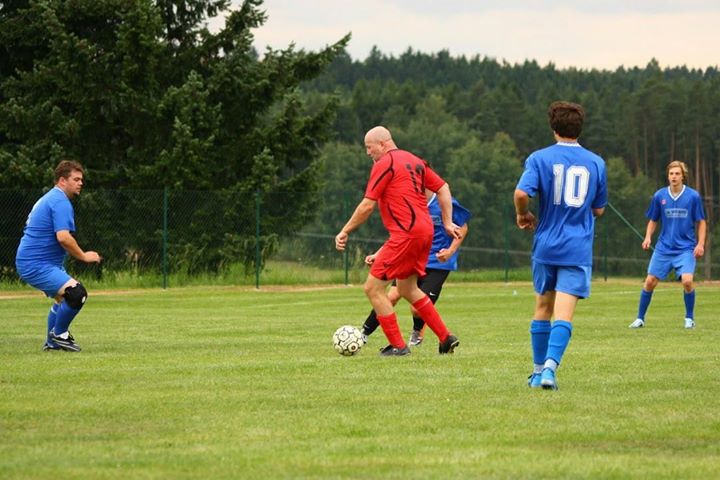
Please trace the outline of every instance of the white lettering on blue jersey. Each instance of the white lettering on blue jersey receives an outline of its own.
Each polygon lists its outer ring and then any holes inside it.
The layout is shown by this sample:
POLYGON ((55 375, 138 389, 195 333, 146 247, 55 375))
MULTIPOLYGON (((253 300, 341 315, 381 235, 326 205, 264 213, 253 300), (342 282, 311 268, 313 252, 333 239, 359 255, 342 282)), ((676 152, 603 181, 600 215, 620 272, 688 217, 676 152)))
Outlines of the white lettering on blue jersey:
POLYGON ((579 166, 573 165, 568 168, 566 176, 564 174, 565 165, 560 164, 553 165, 554 181, 554 194, 553 196, 555 205, 560 205, 562 198, 567 206, 579 208, 584 204, 587 194, 590 174, 588 170, 583 166, 579 166))
POLYGON ((668 218, 686 218, 688 215, 688 210, 683 208, 667 208, 669 209, 665 209, 665 217, 668 218))

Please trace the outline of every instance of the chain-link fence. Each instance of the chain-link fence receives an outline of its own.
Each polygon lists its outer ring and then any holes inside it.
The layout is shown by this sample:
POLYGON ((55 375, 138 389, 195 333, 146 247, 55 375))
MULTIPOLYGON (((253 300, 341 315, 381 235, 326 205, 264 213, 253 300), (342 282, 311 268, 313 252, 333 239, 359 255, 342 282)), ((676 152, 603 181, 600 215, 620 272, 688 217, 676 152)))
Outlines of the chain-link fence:
MULTIPOLYGON (((150 191, 87 191, 74 201, 78 242, 84 249, 97 251, 104 257, 101 265, 85 265, 70 259, 66 265, 69 271, 82 277, 105 278, 111 275, 128 277, 148 275, 157 280, 158 286, 171 286, 167 280, 176 276, 209 278, 232 269, 236 276, 224 279, 230 283, 262 285, 270 264, 312 269, 334 272, 333 281, 345 282, 365 276, 364 257, 378 248, 387 236, 377 213, 373 214, 369 222, 351 235, 349 247, 344 254, 334 249, 334 236, 348 219, 360 199, 347 195, 341 198, 326 198, 316 204, 316 212, 301 214, 310 219, 302 228, 293 227, 301 212, 290 211, 288 205, 293 204, 288 194, 154 190, 150 191)), ((463 272, 486 272, 484 279, 507 280, 522 271, 528 279, 532 233, 516 229, 513 206, 510 199, 492 210, 473 212, 468 235, 461 248, 460 267, 463 272)), ((624 276, 643 278, 651 254, 640 247, 645 228, 644 205, 629 205, 624 213, 611 205, 604 216, 597 221, 594 248, 594 273, 596 278, 624 276)), ((15 254, 28 213, 43 191, 0 191, 0 281, 16 283, 15 254)), ((711 279, 720 266, 713 262, 708 248, 705 258, 698 262, 697 279, 711 279)))

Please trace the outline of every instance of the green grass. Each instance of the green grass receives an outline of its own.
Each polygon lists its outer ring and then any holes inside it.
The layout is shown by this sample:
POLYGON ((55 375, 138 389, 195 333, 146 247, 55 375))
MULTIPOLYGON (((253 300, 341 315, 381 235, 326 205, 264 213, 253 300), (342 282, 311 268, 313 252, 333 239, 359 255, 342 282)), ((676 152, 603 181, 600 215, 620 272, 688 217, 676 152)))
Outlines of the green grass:
MULTIPOLYGON (((175 478, 574 478, 715 478, 720 464, 720 383, 718 376, 720 329, 715 317, 720 305, 717 285, 698 286, 696 330, 684 331, 681 287, 664 283, 655 293, 646 328, 634 332, 626 327, 635 317, 640 282, 594 283, 592 297, 580 303, 573 337, 558 375, 560 391, 534 391, 525 386, 531 363, 528 330, 534 300, 530 284, 448 284, 437 307, 462 342, 455 355, 439 357, 433 334, 407 358, 378 358, 376 350, 385 344, 379 331, 356 357, 341 357, 333 351, 330 338, 336 326, 361 323, 369 309, 360 287, 303 289, 202 287, 93 294, 72 330, 84 351, 78 354, 40 352, 48 301, 35 294, 0 300, 3 340, 0 350, 0 478, 175 478)), ((402 330, 410 329, 406 306, 400 305, 402 330)))
MULTIPOLYGON (((326 268, 295 262, 274 260, 267 263, 260 275, 260 286, 323 284, 332 285, 344 284, 345 280, 344 270, 340 268, 326 268)), ((246 271, 243 265, 234 264, 221 271, 200 273, 174 272, 167 275, 167 287, 173 288, 192 286, 255 286, 257 279, 254 271, 246 271)), ((159 288, 163 287, 163 274, 152 271, 145 272, 129 271, 104 271, 101 278, 93 278, 94 271, 71 273, 96 289, 159 288)), ((28 287, 13 276, 13 280, 0 281, 0 291, 27 291, 28 287)), ((367 275, 367 268, 351 268, 348 273, 348 280, 352 283, 362 283, 367 275)), ((498 272, 491 280, 500 280, 504 278, 504 272, 498 272)), ((480 281, 488 278, 467 277, 467 281, 480 281)))
MULTIPOLYGON (((345 283, 345 272, 343 268, 333 267, 323 267, 291 261, 269 260, 260 275, 259 282, 261 288, 270 285, 300 286, 309 284, 318 285, 336 285, 345 283)), ((194 286, 255 286, 257 280, 254 271, 247 272, 242 264, 234 264, 221 271, 190 274, 186 272, 178 272, 170 273, 167 278, 167 285, 171 288, 194 286)), ((95 272, 92 265, 86 272, 74 272, 73 274, 95 289, 159 288, 163 286, 163 275, 157 272, 115 271, 104 270, 101 278, 94 278, 95 272)), ((464 270, 453 273, 453 282, 480 282, 505 281, 505 271, 501 269, 492 269, 487 268, 478 270, 464 270)), ((354 266, 348 270, 348 283, 363 283, 367 275, 367 268, 354 266)), ((12 280, 0 281, 0 291, 27 291, 27 286, 14 276, 12 280)), ((508 281, 531 281, 531 273, 527 267, 508 270, 508 281)))

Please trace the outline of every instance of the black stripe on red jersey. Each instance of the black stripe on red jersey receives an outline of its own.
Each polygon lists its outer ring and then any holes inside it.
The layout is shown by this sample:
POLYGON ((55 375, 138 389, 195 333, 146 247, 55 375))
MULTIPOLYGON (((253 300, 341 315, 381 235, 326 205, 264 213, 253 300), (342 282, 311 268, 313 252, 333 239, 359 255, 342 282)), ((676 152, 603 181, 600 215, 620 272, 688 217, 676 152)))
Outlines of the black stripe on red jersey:
POLYGON ((373 185, 371 189, 372 190, 373 190, 377 187, 378 183, 382 180, 385 175, 389 174, 393 176, 394 176, 394 158, 391 153, 389 153, 390 157, 390 163, 387 169, 380 175, 379 176, 377 180, 373 185))
POLYGON ((388 207, 388 211, 390 215, 395 222, 398 226, 400 228, 404 231, 408 232, 412 229, 416 220, 416 215, 415 211, 411 205, 405 197, 403 200, 406 204, 411 213, 411 221, 408 227, 403 226, 397 218, 393 214, 389 205, 388 207))

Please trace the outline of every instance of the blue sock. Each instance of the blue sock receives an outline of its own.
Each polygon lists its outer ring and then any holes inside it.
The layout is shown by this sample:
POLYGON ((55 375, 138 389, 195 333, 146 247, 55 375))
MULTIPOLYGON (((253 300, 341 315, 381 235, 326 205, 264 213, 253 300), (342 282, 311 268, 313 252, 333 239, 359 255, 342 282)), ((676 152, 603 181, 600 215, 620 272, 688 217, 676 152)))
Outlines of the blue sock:
POLYGON ((53 330, 54 327, 56 323, 56 315, 59 308, 59 304, 55 303, 53 303, 48 313, 47 322, 47 331, 48 333, 53 330))
POLYGON ((641 291, 640 298, 638 314, 636 318, 643 319, 643 321, 652 298, 653 291, 648 292, 643 289, 641 291))
POLYGON ((551 360, 555 362, 555 364, 559 365, 572 335, 572 323, 562 320, 555 320, 552 325, 551 331, 549 337, 546 361, 551 360))
POLYGON ((686 318, 694 319, 695 292, 694 289, 690 292, 684 292, 684 300, 686 311, 686 318))
POLYGON ((531 342, 533 354, 533 363, 536 365, 541 365, 544 363, 547 352, 549 338, 551 330, 551 324, 550 320, 532 320, 530 326, 531 342))
POLYGON ((79 311, 79 309, 75 309, 68 306, 66 301, 63 301, 60 305, 57 311, 55 324, 53 329, 55 334, 59 335, 67 331, 68 331, 70 323, 71 323, 79 311))

